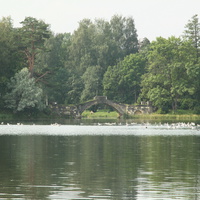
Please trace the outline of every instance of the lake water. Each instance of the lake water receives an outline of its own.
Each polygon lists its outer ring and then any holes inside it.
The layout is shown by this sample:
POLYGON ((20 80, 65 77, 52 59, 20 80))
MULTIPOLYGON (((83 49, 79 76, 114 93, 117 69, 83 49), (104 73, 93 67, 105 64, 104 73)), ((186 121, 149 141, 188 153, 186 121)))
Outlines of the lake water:
POLYGON ((95 123, 86 125, 81 123, 78 125, 60 125, 56 124, 52 125, 0 125, 0 199, 19 200, 32 199, 51 200, 64 199, 75 200, 80 199, 89 200, 93 199, 102 200, 109 200, 107 199, 120 200, 130 199, 137 200, 152 200, 183 199, 189 200, 194 199, 200 199, 200 131, 198 126, 193 124, 180 123, 172 124, 148 124, 132 123, 128 124, 114 123, 95 123))

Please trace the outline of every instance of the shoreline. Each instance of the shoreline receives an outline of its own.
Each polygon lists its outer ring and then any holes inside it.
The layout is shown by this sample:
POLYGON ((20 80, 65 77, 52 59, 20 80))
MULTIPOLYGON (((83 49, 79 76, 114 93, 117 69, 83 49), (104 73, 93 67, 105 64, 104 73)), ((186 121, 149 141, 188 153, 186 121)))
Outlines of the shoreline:
MULTIPOLYGON (((100 111, 93 113, 89 113, 91 112, 87 111, 82 114, 82 119, 117 119, 121 118, 123 119, 142 120, 200 120, 200 115, 194 114, 155 114, 157 113, 138 115, 126 115, 119 117, 119 115, 118 113, 114 111, 110 112, 100 111)), ((27 115, 25 114, 17 114, 7 113, 3 112, 5 113, 0 113, 0 121, 6 120, 4 121, 15 120, 38 120, 62 119, 73 119, 65 116, 52 115, 48 115, 44 113, 38 113, 34 115, 27 117, 27 115)))

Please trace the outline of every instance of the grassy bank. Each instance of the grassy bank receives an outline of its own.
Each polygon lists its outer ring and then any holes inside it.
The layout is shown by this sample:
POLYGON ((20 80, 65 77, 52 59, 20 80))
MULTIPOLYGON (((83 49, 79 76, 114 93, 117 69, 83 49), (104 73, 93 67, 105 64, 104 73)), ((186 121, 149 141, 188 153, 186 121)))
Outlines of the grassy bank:
POLYGON ((0 113, 0 121, 11 120, 13 120, 14 117, 13 114, 8 113, 4 114, 6 113, 0 113))
POLYGON ((146 115, 135 115, 131 116, 131 118, 138 119, 147 119, 158 120, 156 119, 165 120, 200 120, 200 115, 196 114, 194 114, 194 111, 190 110, 177 110, 174 114, 172 110, 170 113, 166 114, 162 114, 154 113, 146 115))
MULTIPOLYGON (((124 115, 123 117, 128 119, 141 120, 166 120, 175 121, 180 120, 178 121, 185 120, 199 120, 200 122, 200 115, 194 114, 191 113, 187 111, 188 112, 178 112, 175 114, 172 113, 168 114, 156 114, 156 113, 140 115, 124 115)), ((50 115, 43 113, 36 113, 32 115, 28 115, 24 113, 19 114, 15 114, 11 113, 1 112, 0 115, 0 122, 4 121, 19 120, 34 120, 58 118, 63 118, 60 116, 54 115, 50 115)), ((91 119, 100 119, 98 118, 105 119, 115 119, 119 118, 119 114, 115 111, 108 112, 110 111, 106 110, 101 110, 97 112, 91 112, 87 110, 88 111, 83 112, 82 114, 82 118, 91 119)))
MULTIPOLYGON (((193 114, 187 111, 185 113, 183 112, 177 112, 177 114, 170 113, 168 114, 160 114, 154 113, 150 114, 134 115, 126 115, 122 116, 125 118, 134 119, 154 120, 200 120, 200 115, 193 114)), ((109 112, 105 110, 100 110, 100 111, 93 113, 92 113, 89 111, 85 111, 82 115, 83 118, 87 118, 91 119, 98 118, 118 118, 119 116, 120 115, 116 112, 115 111, 109 112)))
POLYGON ((38 113, 29 114, 25 113, 17 113, 15 114, 11 112, 3 112, 1 113, 0 114, 0 122, 9 121, 13 121, 20 120, 24 121, 31 120, 49 119, 51 117, 53 117, 42 112, 38 113))
POLYGON ((88 111, 84 111, 82 114, 82 117, 85 118, 92 118, 90 119, 97 118, 111 118, 109 119, 114 118, 118 118, 119 116, 119 115, 116 111, 112 111, 110 112, 105 110, 101 110, 97 112, 93 112, 86 110, 88 111))

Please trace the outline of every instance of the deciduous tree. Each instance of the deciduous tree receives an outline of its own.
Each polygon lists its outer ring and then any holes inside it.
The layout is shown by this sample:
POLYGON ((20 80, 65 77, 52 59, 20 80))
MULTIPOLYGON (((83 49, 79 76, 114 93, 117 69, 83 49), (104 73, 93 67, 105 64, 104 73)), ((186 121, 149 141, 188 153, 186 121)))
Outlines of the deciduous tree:
POLYGON ((104 90, 104 94, 109 98, 115 100, 119 102, 128 103, 136 103, 140 90, 141 77, 145 72, 146 63, 146 59, 142 54, 136 53, 138 54, 130 54, 129 56, 125 57, 123 61, 119 62, 118 64, 114 66, 110 66, 107 71, 104 75, 103 84, 104 90))
POLYGON ((193 86, 194 81, 189 77, 188 73, 194 63, 194 57, 195 47, 194 49, 189 41, 184 41, 179 38, 172 37, 165 39, 160 37, 155 41, 151 43, 148 57, 149 59, 148 72, 143 76, 142 85, 142 90, 141 97, 146 99, 152 101, 154 105, 163 110, 171 109, 176 110, 180 104, 181 99, 183 99, 187 95, 193 95, 195 90, 194 85, 193 86))
POLYGON ((113 39, 117 42, 118 46, 121 50, 123 56, 122 58, 130 54, 139 52, 138 51, 138 46, 137 31, 135 27, 134 19, 131 17, 126 18, 119 15, 114 15, 110 21, 113 39))
POLYGON ((84 88, 81 95, 81 99, 82 101, 86 100, 93 99, 94 95, 95 96, 101 95, 98 93, 103 90, 100 88, 102 87, 101 82, 102 82, 99 75, 101 72, 101 70, 99 66, 90 66, 92 67, 88 67, 85 73, 83 74, 82 79, 84 84, 84 88))
POLYGON ((21 56, 21 55, 18 51, 18 47, 16 43, 16 29, 13 28, 12 19, 9 17, 3 17, 0 21, 0 106, 3 105, 3 101, 2 97, 6 92, 6 86, 11 77, 14 76, 15 72, 23 67, 21 56))
POLYGON ((6 103, 7 107, 11 109, 15 112, 23 111, 29 109, 33 108, 41 110, 44 108, 43 99, 43 92, 41 88, 36 85, 34 77, 30 78, 30 73, 27 68, 23 68, 20 72, 16 73, 14 77, 12 78, 11 79, 9 84, 8 85, 10 92, 6 94, 4 98, 6 103))
POLYGON ((70 34, 64 33, 65 34, 61 34, 53 35, 44 43, 45 49, 48 49, 48 51, 40 51, 38 55, 36 56, 35 69, 36 73, 41 75, 41 76, 35 80, 38 81, 39 79, 42 84, 43 82, 43 89, 49 102, 55 102, 55 101, 61 104, 64 104, 69 88, 71 87, 68 81, 68 80, 70 76, 69 69, 67 68, 65 63, 66 63, 69 58, 68 51, 68 49, 70 45, 70 34), (41 78, 42 74, 45 74, 45 76, 41 78))

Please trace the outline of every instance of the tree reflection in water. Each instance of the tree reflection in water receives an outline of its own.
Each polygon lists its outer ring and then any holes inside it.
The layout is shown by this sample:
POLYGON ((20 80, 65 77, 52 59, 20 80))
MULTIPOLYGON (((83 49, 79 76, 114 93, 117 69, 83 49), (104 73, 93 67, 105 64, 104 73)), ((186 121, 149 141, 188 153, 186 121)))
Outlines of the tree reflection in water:
POLYGON ((21 199, 93 199, 156 199, 160 198, 165 199, 173 199, 178 198, 193 199, 199 199, 199 178, 200 138, 196 135, 187 135, 181 136, 169 135, 165 136, 161 135, 110 135, 65 135, 54 135, 1 135, 0 138, 0 177, 0 198, 21 199))

